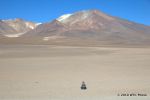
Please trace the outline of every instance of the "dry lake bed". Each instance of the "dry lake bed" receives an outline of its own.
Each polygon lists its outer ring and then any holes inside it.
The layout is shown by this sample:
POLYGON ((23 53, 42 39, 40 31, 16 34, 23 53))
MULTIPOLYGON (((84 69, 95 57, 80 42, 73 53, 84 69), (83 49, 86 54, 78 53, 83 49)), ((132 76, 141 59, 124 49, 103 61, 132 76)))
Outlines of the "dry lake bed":
POLYGON ((45 45, 33 46, 23 45, 25 46, 17 45, 0 45, 0 100, 150 100, 150 48, 138 48, 106 47, 80 47, 58 46, 51 46, 45 45), (82 81, 85 81, 88 90, 81 90, 80 88, 82 81))

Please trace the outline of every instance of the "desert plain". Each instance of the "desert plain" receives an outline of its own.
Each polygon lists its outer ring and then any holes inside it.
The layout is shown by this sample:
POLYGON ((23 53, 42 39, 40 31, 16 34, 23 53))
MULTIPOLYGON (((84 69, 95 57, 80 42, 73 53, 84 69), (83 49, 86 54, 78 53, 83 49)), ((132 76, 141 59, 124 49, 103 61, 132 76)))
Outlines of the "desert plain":
POLYGON ((87 47, 60 46, 51 45, 0 45, 0 100, 150 100, 150 48, 142 47, 87 47), (87 90, 82 90, 80 89, 82 81, 86 82, 87 90), (137 96, 120 96, 123 94, 134 94, 137 96), (142 94, 148 96, 139 96, 136 94, 142 94))

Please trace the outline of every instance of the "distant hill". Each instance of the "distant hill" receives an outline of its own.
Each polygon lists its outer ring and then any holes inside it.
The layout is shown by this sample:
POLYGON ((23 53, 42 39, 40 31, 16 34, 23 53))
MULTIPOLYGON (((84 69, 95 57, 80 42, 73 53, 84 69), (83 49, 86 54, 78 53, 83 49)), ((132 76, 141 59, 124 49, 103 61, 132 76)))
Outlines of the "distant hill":
POLYGON ((29 31, 34 29, 37 25, 37 24, 32 22, 26 21, 22 19, 16 18, 17 19, 2 20, 0 20, 0 34, 1 34, 7 37, 18 37, 23 34, 27 33, 29 31))

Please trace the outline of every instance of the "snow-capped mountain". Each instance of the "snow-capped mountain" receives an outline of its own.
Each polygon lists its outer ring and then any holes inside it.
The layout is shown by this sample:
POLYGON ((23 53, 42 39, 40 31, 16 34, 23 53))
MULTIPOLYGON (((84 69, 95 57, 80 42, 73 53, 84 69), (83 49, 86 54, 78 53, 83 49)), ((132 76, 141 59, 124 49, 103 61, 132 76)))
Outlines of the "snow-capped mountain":
POLYGON ((50 44, 71 45, 149 45, 150 43, 150 26, 147 26, 133 22, 122 19, 108 15, 100 11, 96 10, 89 10, 85 11, 81 11, 70 14, 66 14, 61 16, 50 22, 38 25, 36 28, 32 29, 32 27, 27 27, 31 29, 25 33, 27 34, 20 35, 20 38, 17 38, 19 42, 23 41, 23 43, 36 44, 50 44))
POLYGON ((17 19, 2 20, 0 22, 0 34, 3 34, 4 36, 11 37, 18 37, 24 34, 29 31, 34 29, 38 26, 37 23, 35 23, 23 20, 24 19, 15 18, 17 19))
POLYGON ((102 44, 142 44, 148 42, 146 41, 150 41, 150 27, 145 25, 139 24, 108 15, 104 13, 97 10, 89 10, 85 11, 82 11, 71 14, 66 14, 61 16, 55 20, 51 22, 39 25, 36 29, 30 31, 26 34, 22 36, 29 37, 41 37, 41 41, 45 41, 44 43, 50 43, 56 42, 70 44, 75 44, 79 42, 82 43, 86 42, 85 43, 85 44, 89 42, 93 44, 95 43, 102 44), (51 38, 51 37, 55 37, 56 38, 51 38))
POLYGON ((59 21, 70 26, 80 26, 78 25, 82 26, 86 24, 86 25, 88 28, 92 27, 93 24, 97 24, 95 25, 100 24, 98 25, 102 26, 102 24, 104 21, 108 21, 106 22, 111 21, 115 19, 97 10, 87 10, 89 11, 85 11, 77 12, 73 14, 68 14, 64 15, 57 19, 59 21), (81 23, 82 21, 82 25, 81 23), (97 22, 98 21, 100 22, 97 22))

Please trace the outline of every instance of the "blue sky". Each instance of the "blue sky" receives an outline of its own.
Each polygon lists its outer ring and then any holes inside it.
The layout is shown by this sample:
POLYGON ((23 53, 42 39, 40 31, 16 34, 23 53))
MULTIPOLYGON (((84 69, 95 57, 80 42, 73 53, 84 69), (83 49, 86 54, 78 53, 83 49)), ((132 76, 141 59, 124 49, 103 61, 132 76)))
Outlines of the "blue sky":
POLYGON ((147 25, 150 25, 150 0, 0 0, 0 19, 4 19, 21 18, 32 21, 37 22, 49 22, 58 17, 61 15, 68 13, 71 13, 82 10, 97 9, 102 11, 110 15, 119 17, 147 25))

